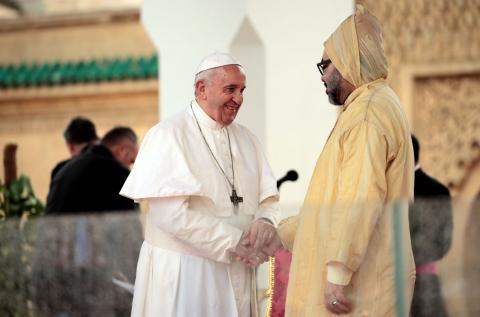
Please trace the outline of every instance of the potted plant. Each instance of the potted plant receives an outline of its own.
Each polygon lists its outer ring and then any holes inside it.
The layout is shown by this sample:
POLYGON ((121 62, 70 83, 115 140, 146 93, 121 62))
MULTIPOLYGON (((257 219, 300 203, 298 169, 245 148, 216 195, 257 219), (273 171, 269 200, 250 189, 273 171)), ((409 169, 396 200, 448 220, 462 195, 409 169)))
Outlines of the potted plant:
POLYGON ((35 237, 35 230, 34 226, 27 225, 27 219, 31 216, 43 214, 43 204, 36 198, 29 178, 24 175, 16 178, 16 167, 15 154, 17 146, 13 144, 8 144, 5 149, 4 154, 5 182, 0 181, 0 268, 0 316, 33 316, 32 312, 29 289, 31 277, 31 261, 35 237))

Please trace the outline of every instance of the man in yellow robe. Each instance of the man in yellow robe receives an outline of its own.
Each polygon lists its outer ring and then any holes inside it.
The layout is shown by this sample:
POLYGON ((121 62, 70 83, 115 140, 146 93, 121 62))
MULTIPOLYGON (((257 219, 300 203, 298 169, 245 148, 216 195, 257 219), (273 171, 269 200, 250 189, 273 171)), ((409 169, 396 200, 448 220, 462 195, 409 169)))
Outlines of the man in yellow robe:
POLYGON ((357 6, 356 12, 345 20, 324 44, 323 60, 318 65, 331 103, 342 106, 342 111, 317 162, 301 212, 283 223, 278 231, 284 245, 293 252, 286 303, 286 316, 329 316, 334 315, 363 316, 396 316, 396 290, 398 285, 404 284, 402 295, 404 299, 403 311, 407 314, 414 286, 415 272, 408 226, 408 200, 413 198, 414 168, 414 159, 408 123, 397 96, 386 82, 388 63, 383 48, 381 27, 377 19, 361 6, 357 6), (393 205, 400 206, 401 229, 398 233, 402 247, 395 249, 393 205), (402 283, 396 284, 394 251, 400 251, 403 256, 401 279, 402 283))

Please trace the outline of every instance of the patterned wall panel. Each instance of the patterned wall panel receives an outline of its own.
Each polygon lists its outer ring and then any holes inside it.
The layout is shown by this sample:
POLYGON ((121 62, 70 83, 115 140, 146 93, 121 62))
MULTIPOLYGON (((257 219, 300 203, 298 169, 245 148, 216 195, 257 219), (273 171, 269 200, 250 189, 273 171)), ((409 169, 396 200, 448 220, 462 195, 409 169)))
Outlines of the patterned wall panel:
MULTIPOLYGON (((480 0, 387 0, 383 1, 365 0, 357 0, 356 3, 363 5, 375 14, 383 25, 385 37, 385 48, 389 58, 390 66, 389 80, 395 90, 402 96, 403 94, 400 77, 403 66, 427 66, 434 70, 437 64, 444 68, 456 63, 477 65, 480 60, 480 0)), ((480 141, 480 71, 467 74, 463 72, 456 73, 453 69, 447 76, 439 77, 435 74, 422 74, 422 78, 413 78, 412 104, 409 110, 413 113, 412 128, 419 138, 423 152, 422 164, 426 170, 446 184, 450 185, 455 192, 456 187, 467 174, 472 161, 479 156, 478 145, 480 141)))
POLYGON ((427 166, 429 172, 437 176, 442 182, 453 188, 459 185, 469 164, 479 155, 480 135, 480 75, 470 75, 468 76, 456 76, 421 78, 415 80, 415 90, 414 103, 416 110, 413 124, 417 136, 422 142, 421 164, 427 166))

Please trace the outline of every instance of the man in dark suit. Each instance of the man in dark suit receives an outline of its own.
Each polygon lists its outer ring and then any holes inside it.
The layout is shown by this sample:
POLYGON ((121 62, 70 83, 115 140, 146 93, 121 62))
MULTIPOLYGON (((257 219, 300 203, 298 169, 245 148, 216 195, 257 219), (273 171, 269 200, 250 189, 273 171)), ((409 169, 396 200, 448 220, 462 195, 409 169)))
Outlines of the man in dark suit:
POLYGON ((118 254, 139 253, 139 245, 125 242, 125 232, 118 224, 123 223, 136 226, 131 217, 136 215, 124 213, 120 215, 110 214, 106 217, 97 215, 109 211, 130 210, 136 208, 133 201, 118 194, 129 173, 129 167, 136 157, 138 150, 137 137, 132 129, 125 127, 116 127, 107 132, 98 145, 93 145, 81 154, 71 159, 55 176, 47 199, 46 212, 56 215, 52 217, 43 217, 38 226, 38 235, 36 252, 34 256, 32 294, 35 310, 42 316, 95 316, 112 315, 126 316, 130 309, 131 295, 114 287, 111 280, 113 272, 120 270, 126 274, 129 261, 119 261, 118 254), (82 212, 97 212, 86 215, 82 212), (61 217, 66 212, 69 217, 61 217))
POLYGON ((62 161, 58 163, 53 169, 51 173, 51 182, 60 169, 64 166, 74 157, 80 154, 86 150, 92 145, 98 141, 98 137, 97 135, 95 126, 93 122, 87 118, 79 116, 72 119, 66 127, 63 134, 65 141, 67 147, 70 153, 71 158, 62 161))
POLYGON ((410 229, 417 274, 414 291, 411 312, 412 317, 434 316, 438 317, 447 316, 446 308, 442 297, 441 286, 437 273, 437 263, 448 251, 451 245, 452 229, 452 215, 449 189, 425 173, 420 167, 419 162, 420 148, 417 138, 412 135, 415 160, 415 180, 414 193, 415 201, 409 212, 410 229))
POLYGON ((53 179, 46 203, 46 213, 109 211, 127 210, 134 209, 134 202, 118 194, 129 173, 129 165, 133 163, 138 151, 137 135, 129 128, 125 127, 116 127, 109 131, 102 139, 100 144, 91 146, 85 153, 74 158, 63 167, 53 179))

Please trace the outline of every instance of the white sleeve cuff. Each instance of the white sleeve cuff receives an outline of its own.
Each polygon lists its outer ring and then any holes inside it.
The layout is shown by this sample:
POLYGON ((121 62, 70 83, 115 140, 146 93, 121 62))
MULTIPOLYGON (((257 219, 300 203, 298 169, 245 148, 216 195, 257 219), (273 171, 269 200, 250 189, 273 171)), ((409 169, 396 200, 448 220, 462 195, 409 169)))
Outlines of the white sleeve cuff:
POLYGON ((328 282, 339 285, 348 285, 350 282, 353 272, 344 265, 342 263, 336 262, 330 262, 327 266, 327 278, 328 282))
POLYGON ((272 196, 271 196, 262 201, 259 206, 255 216, 255 220, 264 218, 263 219, 269 222, 275 227, 277 227, 280 213, 278 202, 276 198, 272 196))

